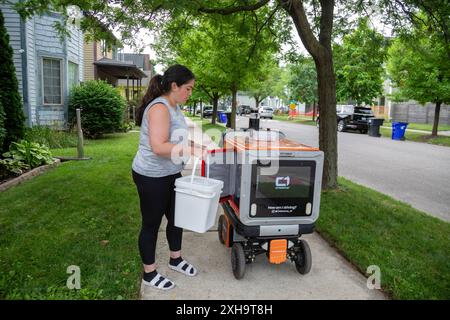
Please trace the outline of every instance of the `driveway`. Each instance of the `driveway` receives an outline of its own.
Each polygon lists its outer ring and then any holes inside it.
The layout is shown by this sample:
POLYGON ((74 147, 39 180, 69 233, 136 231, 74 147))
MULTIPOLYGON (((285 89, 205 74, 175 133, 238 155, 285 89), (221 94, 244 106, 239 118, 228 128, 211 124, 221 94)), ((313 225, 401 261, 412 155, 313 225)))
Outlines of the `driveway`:
MULTIPOLYGON (((338 175, 391 196, 431 215, 450 222, 450 148, 423 143, 404 141, 395 141, 384 137, 377 138, 355 132, 338 133, 338 175)), ((318 127, 274 120, 261 120, 260 124, 262 128, 278 129, 284 132, 289 139, 316 147, 318 147, 318 127)), ((248 117, 238 117, 237 127, 248 127, 248 117)))

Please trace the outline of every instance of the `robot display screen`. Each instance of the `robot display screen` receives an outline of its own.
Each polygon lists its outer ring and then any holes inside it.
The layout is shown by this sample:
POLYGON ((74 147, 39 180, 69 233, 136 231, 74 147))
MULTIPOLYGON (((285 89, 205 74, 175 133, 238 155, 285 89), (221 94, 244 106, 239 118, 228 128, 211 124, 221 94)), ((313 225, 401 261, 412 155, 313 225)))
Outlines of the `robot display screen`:
POLYGON ((256 179, 256 190, 255 194, 256 198, 304 198, 308 197, 310 193, 311 183, 310 179, 311 177, 311 167, 280 167, 277 174, 269 175, 265 175, 261 173, 261 168, 258 167, 256 179))

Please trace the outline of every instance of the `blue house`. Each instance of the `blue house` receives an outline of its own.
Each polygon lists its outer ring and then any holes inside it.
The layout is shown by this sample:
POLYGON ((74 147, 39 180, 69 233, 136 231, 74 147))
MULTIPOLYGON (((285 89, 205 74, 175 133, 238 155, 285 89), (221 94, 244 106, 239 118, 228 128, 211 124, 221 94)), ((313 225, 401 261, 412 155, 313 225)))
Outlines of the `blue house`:
POLYGON ((59 128, 63 128, 67 122, 68 116, 68 95, 72 87, 83 81, 83 32, 75 25, 68 25, 67 30, 71 35, 62 39, 54 27, 57 21, 63 22, 60 14, 56 12, 50 12, 41 16, 34 16, 26 21, 22 20, 10 4, 0 3, 0 7, 5 19, 5 25, 10 38, 10 44, 14 51, 14 62, 20 91, 24 105, 24 112, 28 126, 41 125, 46 125, 59 128))

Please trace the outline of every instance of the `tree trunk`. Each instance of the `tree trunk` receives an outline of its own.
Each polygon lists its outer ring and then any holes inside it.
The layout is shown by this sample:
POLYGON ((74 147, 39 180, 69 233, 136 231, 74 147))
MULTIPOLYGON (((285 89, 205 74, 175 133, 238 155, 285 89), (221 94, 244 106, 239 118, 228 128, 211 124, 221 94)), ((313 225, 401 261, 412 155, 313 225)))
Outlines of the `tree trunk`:
POLYGON ((314 98, 313 103, 313 108, 312 121, 315 122, 316 105, 316 102, 314 98))
POLYGON ((318 74, 319 104, 321 112, 320 116, 319 137, 319 147, 325 154, 324 163, 323 180, 322 185, 323 189, 332 189, 337 187, 337 132, 336 109, 336 94, 335 81, 332 61, 331 57, 323 57, 316 62, 318 74))
POLYGON ((232 106, 231 123, 231 127, 234 131, 236 128, 236 118, 237 100, 237 86, 238 85, 234 84, 231 86, 232 96, 232 106))
POLYGON ((254 96, 256 107, 257 111, 259 107, 259 105, 261 101, 260 97, 254 96))
POLYGON ((216 124, 217 115, 218 103, 219 97, 220 97, 218 93, 214 92, 216 93, 213 93, 213 107, 212 118, 211 122, 212 124, 216 124))
POLYGON ((432 131, 432 135, 433 137, 437 136, 438 132, 438 127, 440 115, 440 110, 442 102, 443 101, 437 101, 436 104, 435 110, 433 127, 432 131))
POLYGON ((303 1, 297 0, 288 1, 286 0, 277 0, 280 4, 288 13, 291 17, 304 46, 314 59, 316 67, 318 80, 318 94, 319 98, 318 105, 320 109, 319 147, 324 153, 324 165, 322 185, 322 189, 332 189, 337 188, 337 132, 336 109, 336 90, 333 64, 331 43, 333 23, 334 0, 320 0, 321 11, 320 20, 320 28, 319 39, 316 38, 309 24, 303 4, 303 1))

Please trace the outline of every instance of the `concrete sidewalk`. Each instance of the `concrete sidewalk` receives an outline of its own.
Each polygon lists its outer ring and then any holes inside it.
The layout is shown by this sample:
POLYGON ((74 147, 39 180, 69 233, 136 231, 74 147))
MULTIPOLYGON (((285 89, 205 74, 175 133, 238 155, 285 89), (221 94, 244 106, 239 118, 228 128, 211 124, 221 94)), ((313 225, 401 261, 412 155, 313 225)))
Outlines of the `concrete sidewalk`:
MULTIPOLYGON (((185 231, 183 238, 183 257, 198 268, 198 275, 192 278, 171 270, 167 266, 169 254, 169 250, 165 234, 166 221, 164 220, 159 233, 157 249, 157 257, 158 271, 175 282, 176 287, 168 291, 162 291, 142 285, 140 295, 141 299, 148 300, 176 300, 180 299, 195 300, 205 300, 209 299, 224 300, 240 299, 251 300, 266 300, 341 299, 368 299, 383 300, 388 298, 381 291, 367 289, 367 279, 348 262, 333 248, 316 233, 302 237, 310 244, 312 255, 312 267, 310 273, 306 275, 299 275, 293 263, 289 262, 280 265, 270 264, 265 255, 259 255, 254 263, 247 265, 245 276, 240 281, 234 278, 231 267, 231 251, 219 242, 217 231, 217 219, 223 212, 219 205, 215 227, 203 234, 185 231)), ((192 171, 192 166, 188 165, 182 175, 190 175, 192 171)), ((190 119, 186 118, 192 132, 196 126, 190 119)), ((205 136, 202 143, 207 144, 211 142, 209 138, 205 136)), ((194 141, 201 141, 198 131, 194 141)), ((201 174, 197 169, 197 175, 201 174)))

